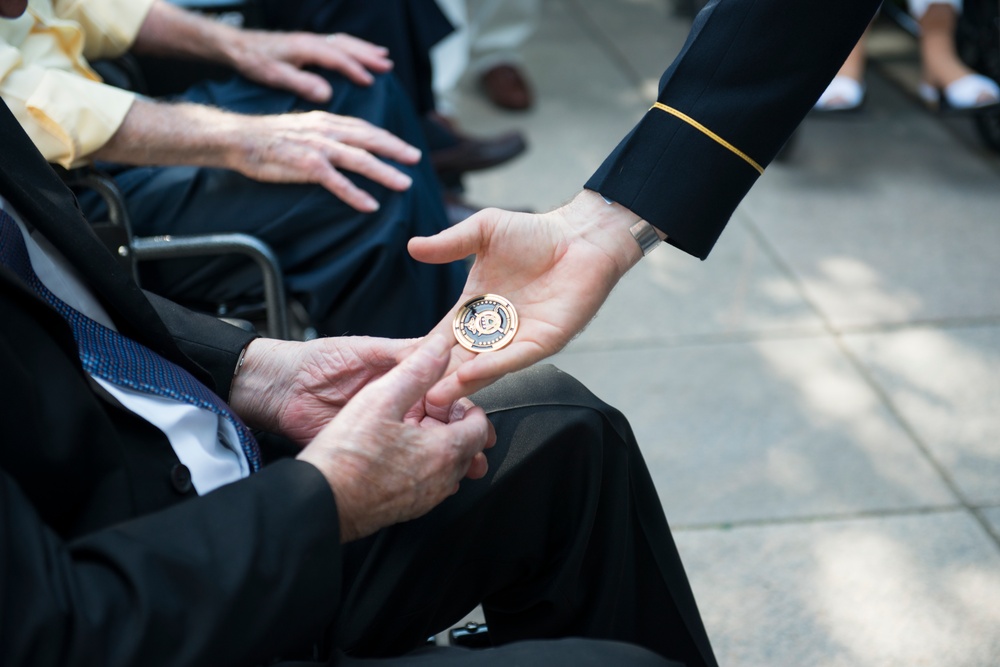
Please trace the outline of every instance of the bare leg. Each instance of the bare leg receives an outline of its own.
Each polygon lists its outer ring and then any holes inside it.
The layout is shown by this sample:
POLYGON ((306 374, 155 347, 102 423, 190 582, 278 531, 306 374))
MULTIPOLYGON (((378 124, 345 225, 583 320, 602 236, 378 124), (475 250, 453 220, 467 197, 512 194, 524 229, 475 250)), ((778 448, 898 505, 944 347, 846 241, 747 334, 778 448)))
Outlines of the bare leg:
POLYGON ((846 59, 837 74, 817 101, 814 108, 819 111, 823 112, 852 110, 858 108, 863 101, 865 92, 864 75, 866 64, 866 43, 868 31, 867 29, 846 59))
POLYGON ((994 81, 975 73, 962 62, 957 53, 955 38, 958 11, 954 5, 941 2, 931 2, 918 18, 921 29, 920 47, 924 81, 921 87, 921 96, 932 102, 939 97, 936 91, 943 91, 943 96, 950 106, 958 108, 973 108, 991 105, 1000 101, 1000 89, 994 81))
POLYGON ((951 5, 940 3, 931 4, 919 21, 921 31, 920 48, 924 79, 933 86, 941 88, 972 72, 960 59, 957 53, 954 36, 957 22, 957 12, 951 5))
POLYGON ((846 76, 860 83, 864 78, 867 57, 866 52, 866 45, 867 39, 870 29, 866 30, 838 72, 838 76, 846 76))

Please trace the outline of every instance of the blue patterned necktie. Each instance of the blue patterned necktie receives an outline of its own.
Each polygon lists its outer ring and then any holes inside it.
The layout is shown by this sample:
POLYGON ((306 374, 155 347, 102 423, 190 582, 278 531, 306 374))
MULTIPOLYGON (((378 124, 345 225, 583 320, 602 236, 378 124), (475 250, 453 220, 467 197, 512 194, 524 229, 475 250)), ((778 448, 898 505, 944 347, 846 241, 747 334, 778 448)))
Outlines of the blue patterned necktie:
POLYGON ((235 428, 241 447, 253 472, 260 470, 260 451, 253 434, 222 400, 187 371, 144 346, 93 320, 68 305, 47 289, 32 269, 26 246, 16 222, 5 212, 0 209, 0 264, 13 271, 19 278, 62 315, 70 324, 83 367, 90 374, 122 387, 153 395, 168 398, 207 410, 228 420, 235 428))

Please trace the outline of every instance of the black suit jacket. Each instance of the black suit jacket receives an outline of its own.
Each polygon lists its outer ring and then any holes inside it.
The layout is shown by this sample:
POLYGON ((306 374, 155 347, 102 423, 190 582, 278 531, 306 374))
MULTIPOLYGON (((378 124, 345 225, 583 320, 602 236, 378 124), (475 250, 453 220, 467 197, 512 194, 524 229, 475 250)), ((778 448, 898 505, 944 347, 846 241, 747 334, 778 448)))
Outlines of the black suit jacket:
MULTIPOLYGON (((317 636, 336 613, 340 551, 336 508, 327 483, 313 466, 289 460, 200 498, 171 481, 179 462, 162 433, 120 406, 83 372, 70 330, 62 318, 7 270, 0 268, 0 553, 0 665, 243 665, 265 660, 317 636)), ((69 192, 26 137, 4 104, 0 106, 0 193, 76 266, 122 331, 189 369, 225 397, 238 353, 250 341, 246 332, 143 294, 90 232, 69 192)))
MULTIPOLYGON (((696 18, 690 34, 678 57, 661 78, 658 102, 679 110, 721 137, 763 167, 770 163, 833 77, 875 13, 881 0, 844 0, 831 4, 809 0, 713 0, 696 18)), ((670 243, 704 260, 734 211, 760 174, 747 162, 683 120, 655 108, 650 110, 585 185, 620 203, 666 233, 670 243)))

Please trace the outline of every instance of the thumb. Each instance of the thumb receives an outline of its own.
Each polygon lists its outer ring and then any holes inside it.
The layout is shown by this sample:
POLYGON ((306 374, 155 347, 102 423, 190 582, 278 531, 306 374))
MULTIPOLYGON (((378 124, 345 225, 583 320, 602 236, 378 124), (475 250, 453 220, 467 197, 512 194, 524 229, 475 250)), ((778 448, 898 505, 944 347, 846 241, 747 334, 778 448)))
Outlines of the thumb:
POLYGON ((446 263, 459 260, 474 254, 478 254, 484 242, 480 221, 485 211, 481 211, 475 215, 461 222, 430 237, 415 237, 410 239, 408 246, 408 251, 414 259, 422 262, 434 264, 446 263))
POLYGON ((443 376, 450 359, 451 342, 443 335, 431 334, 423 344, 418 347, 399 364, 388 373, 370 386, 379 393, 376 404, 385 407, 393 419, 401 420, 409 409, 443 376))

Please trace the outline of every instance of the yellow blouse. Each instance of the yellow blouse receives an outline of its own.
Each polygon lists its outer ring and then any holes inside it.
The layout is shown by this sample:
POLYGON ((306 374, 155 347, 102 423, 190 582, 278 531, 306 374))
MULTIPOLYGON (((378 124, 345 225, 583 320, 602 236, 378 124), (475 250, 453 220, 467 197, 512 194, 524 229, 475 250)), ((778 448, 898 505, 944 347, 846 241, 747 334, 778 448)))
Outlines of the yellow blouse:
POLYGON ((89 67, 88 60, 118 56, 131 46, 154 0, 29 0, 27 11, 18 19, 0 19, 0 95, 47 160, 67 167, 83 162, 85 157, 105 144, 118 129, 135 98, 135 94, 103 84, 100 77, 89 67))

